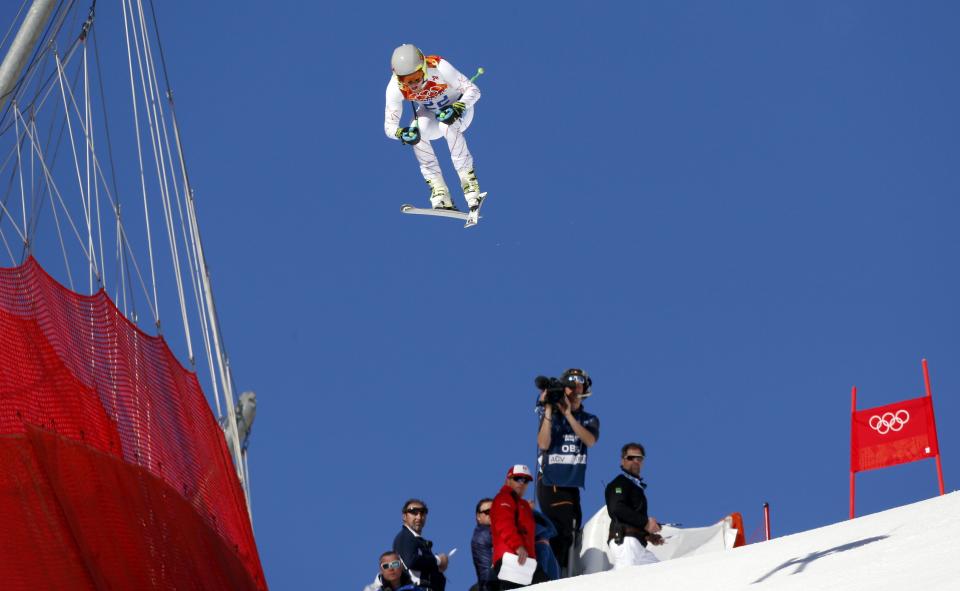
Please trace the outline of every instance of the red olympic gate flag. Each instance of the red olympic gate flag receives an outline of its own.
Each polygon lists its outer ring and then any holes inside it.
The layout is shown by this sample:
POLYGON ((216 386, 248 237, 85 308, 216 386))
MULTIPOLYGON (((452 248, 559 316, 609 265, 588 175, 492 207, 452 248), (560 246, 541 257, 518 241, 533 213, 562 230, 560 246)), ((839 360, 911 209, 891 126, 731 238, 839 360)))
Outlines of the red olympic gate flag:
POLYGON ((924 396, 918 398, 854 412, 852 419, 851 473, 865 471, 935 457, 939 454, 931 397, 924 396))
POLYGON ((935 458, 940 496, 944 494, 944 483, 932 401, 932 393, 927 360, 921 360, 926 396, 868 409, 857 410, 857 390, 854 385, 851 394, 851 452, 850 485, 850 519, 855 517, 855 477, 857 472, 881 468, 928 458, 935 458))

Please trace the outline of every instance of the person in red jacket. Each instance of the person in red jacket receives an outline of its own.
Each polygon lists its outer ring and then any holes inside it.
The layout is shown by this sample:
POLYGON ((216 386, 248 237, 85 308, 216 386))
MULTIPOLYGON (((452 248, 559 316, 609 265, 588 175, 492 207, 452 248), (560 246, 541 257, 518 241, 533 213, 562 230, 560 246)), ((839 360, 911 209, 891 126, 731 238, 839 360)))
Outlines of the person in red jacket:
MULTIPOLYGON (((531 552, 535 557, 535 523, 532 510, 523 497, 527 487, 533 478, 527 465, 514 465, 508 471, 505 483, 494 499, 491 511, 491 526, 493 542, 493 551, 494 571, 499 575, 505 553, 517 554, 519 564, 524 565, 530 558, 531 552)), ((531 584, 547 581, 547 578, 537 564, 531 584)), ((498 580, 501 589, 515 589, 525 586, 508 581, 498 580)))

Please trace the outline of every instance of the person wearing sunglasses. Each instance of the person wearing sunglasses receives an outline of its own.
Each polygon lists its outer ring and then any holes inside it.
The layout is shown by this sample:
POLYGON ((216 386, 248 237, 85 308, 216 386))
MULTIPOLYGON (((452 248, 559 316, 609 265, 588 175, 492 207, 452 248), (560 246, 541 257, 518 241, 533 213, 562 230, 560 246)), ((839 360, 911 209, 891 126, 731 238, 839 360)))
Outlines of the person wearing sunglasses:
POLYGON ((477 576, 477 584, 471 588, 480 591, 493 591, 497 588, 495 575, 492 570, 492 559, 493 547, 490 516, 493 499, 489 498, 483 498, 477 503, 475 513, 476 525, 472 535, 471 544, 472 557, 477 576))
MULTIPOLYGON (((527 465, 518 464, 511 467, 508 471, 505 483, 493 500, 491 511, 491 526, 493 542, 493 550, 494 572, 499 574, 503 561, 503 556, 508 553, 515 554, 520 565, 525 564, 532 552, 535 561, 535 538, 536 526, 531 507, 523 497, 533 477, 527 465)), ((531 584, 542 582, 547 580, 539 564, 537 564, 531 584)), ((524 586, 509 581, 499 580, 497 589, 514 589, 524 586)))
POLYGON ((432 550, 433 543, 422 537, 422 531, 426 523, 428 511, 427 505, 421 499, 409 499, 403 504, 402 515, 403 524, 393 543, 393 548, 403 562, 410 571, 412 580, 425 589, 432 591, 444 591, 446 583, 444 572, 448 564, 448 556, 444 554, 434 554, 432 550))
POLYGON ((538 462, 538 481, 536 494, 541 511, 553 521, 558 533, 551 540, 551 546, 564 575, 570 576, 569 556, 583 522, 580 495, 580 489, 584 488, 588 449, 597 443, 600 431, 599 419, 583 409, 583 399, 591 395, 592 380, 583 369, 573 368, 566 370, 559 379, 564 387, 564 395, 558 404, 546 404, 547 390, 541 391, 536 408, 539 419, 537 442, 539 451, 538 462))
POLYGON ((423 588, 415 584, 396 552, 390 550, 381 554, 379 561, 379 572, 373 583, 365 587, 363 591, 423 591, 423 588))
POLYGON ((472 211, 479 207, 482 198, 471 152, 468 148, 464 133, 471 124, 474 114, 474 106, 481 96, 479 88, 445 59, 434 55, 426 56, 413 44, 404 44, 394 50, 391 60, 392 75, 386 90, 384 130, 387 136, 413 148, 422 176, 431 188, 430 201, 434 209, 457 210, 444 180, 440 164, 430 141, 442 138, 446 140, 454 166, 459 176, 468 208, 472 211), (415 118, 409 127, 401 126, 405 101, 412 102, 415 118))
POLYGON ((648 543, 659 545, 663 544, 663 539, 659 534, 661 527, 655 518, 649 516, 645 490, 647 485, 639 475, 645 458, 645 449, 641 444, 630 442, 621 448, 621 473, 608 484, 605 490, 606 507, 611 520, 608 538, 609 554, 615 570, 631 566, 655 563, 659 561, 653 553, 647 549, 648 543))

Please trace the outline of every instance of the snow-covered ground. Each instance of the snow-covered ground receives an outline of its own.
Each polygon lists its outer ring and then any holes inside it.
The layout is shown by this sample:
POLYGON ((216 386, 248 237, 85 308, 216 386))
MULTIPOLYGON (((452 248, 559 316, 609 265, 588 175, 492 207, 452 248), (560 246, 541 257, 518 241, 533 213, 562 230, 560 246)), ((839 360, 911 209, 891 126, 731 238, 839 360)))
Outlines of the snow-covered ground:
POLYGON ((545 591, 722 590, 786 591, 791 590, 941 590, 960 591, 960 491, 947 495, 805 532, 723 552, 678 559, 653 565, 595 574, 534 586, 545 591))

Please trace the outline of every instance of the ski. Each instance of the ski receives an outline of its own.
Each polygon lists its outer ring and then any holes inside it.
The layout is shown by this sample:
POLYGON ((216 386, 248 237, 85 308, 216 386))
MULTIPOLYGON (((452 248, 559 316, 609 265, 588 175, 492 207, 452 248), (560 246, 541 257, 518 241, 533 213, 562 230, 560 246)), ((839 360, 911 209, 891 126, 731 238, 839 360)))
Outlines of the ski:
MULTIPOLYGON (((421 215, 452 218, 462 220, 465 222, 464 228, 468 228, 477 224, 480 218, 479 206, 474 212, 465 212, 457 210, 450 210, 426 208, 419 208, 409 204, 403 204, 401 207, 401 212, 406 214, 421 215)), ((487 193, 481 193, 481 207, 487 193)))
POLYGON ((479 220, 480 216, 480 209, 485 201, 487 193, 484 192, 479 194, 479 199, 480 201, 476 209, 469 212, 468 215, 467 220, 464 227, 468 228, 477 224, 479 220))

